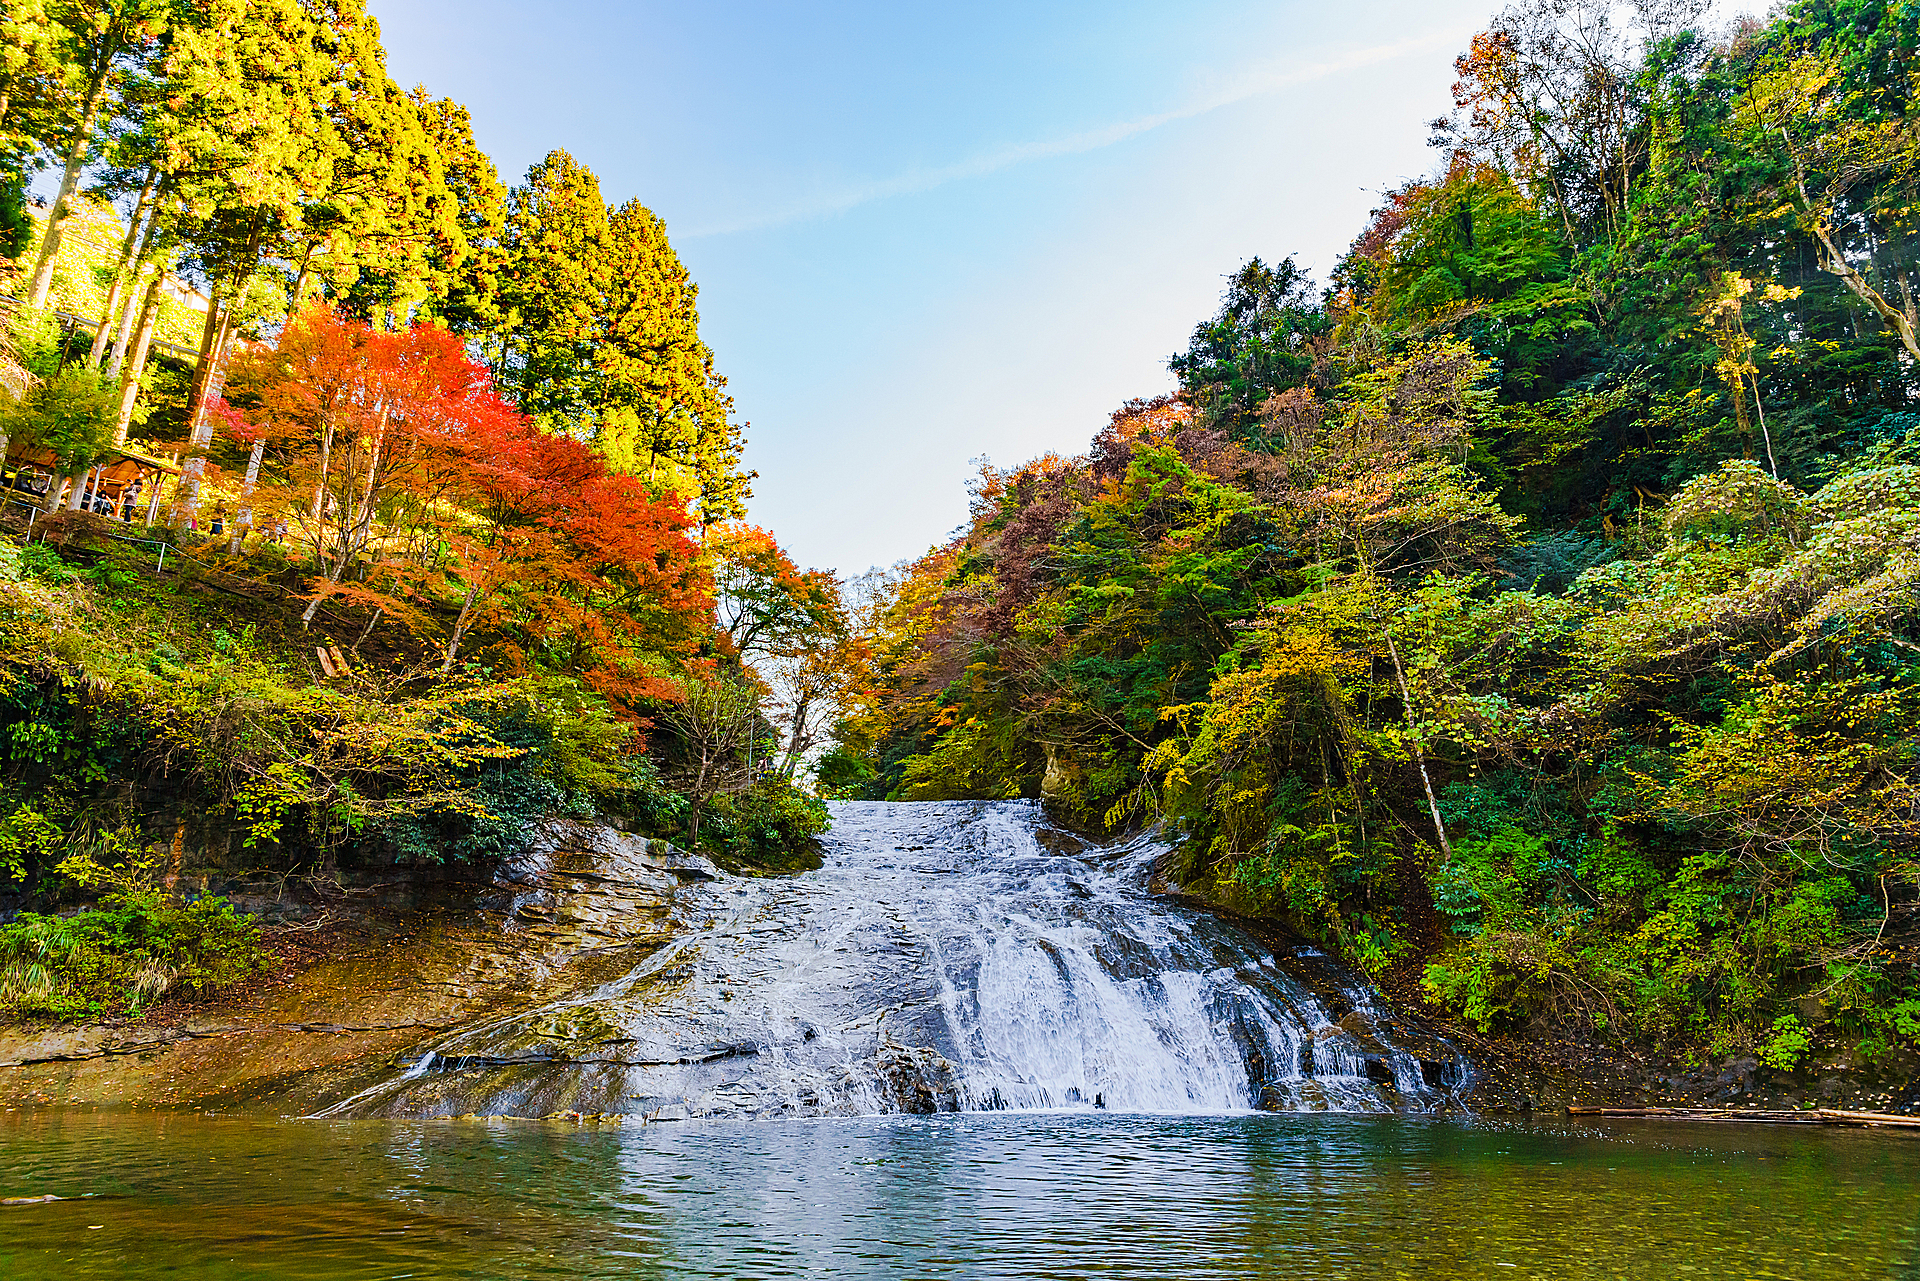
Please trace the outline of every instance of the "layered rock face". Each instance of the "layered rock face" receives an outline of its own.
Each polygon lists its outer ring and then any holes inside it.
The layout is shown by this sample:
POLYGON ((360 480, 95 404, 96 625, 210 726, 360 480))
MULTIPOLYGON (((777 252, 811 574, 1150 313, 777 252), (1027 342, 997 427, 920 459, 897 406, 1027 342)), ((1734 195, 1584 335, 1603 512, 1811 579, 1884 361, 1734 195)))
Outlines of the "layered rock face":
POLYGON ((837 805, 821 870, 779 879, 729 877, 704 859, 600 825, 554 823, 534 852, 467 901, 395 912, 355 907, 347 944, 241 1013, 161 1027, 83 1028, 5 1047, 13 1093, 61 1101, 218 1105, 327 1116, 578 1116, 668 1119, 1054 1108, 1197 1112, 1247 1109, 1385 1111, 1455 1108, 1473 1073, 1461 1054, 1378 1005, 1369 986, 1309 947, 1260 939, 1210 913, 1155 892, 1154 869, 1167 849, 1151 837, 1100 847, 1053 827, 1030 802, 837 805))

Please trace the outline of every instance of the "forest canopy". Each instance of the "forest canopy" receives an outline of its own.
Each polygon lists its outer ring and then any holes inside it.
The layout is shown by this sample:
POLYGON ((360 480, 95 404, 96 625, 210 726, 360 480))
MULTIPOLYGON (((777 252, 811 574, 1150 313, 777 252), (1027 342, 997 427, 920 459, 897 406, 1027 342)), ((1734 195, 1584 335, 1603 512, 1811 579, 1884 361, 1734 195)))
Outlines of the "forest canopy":
POLYGON ((968 525, 949 542, 867 584, 865 637, 873 675, 821 772, 841 794, 907 799, 1036 796, 1094 833, 1164 821, 1179 838, 1176 876, 1234 909, 1279 920, 1490 1031, 1542 1022, 1796 1064, 1816 1031, 1873 1055, 1920 1045, 1920 798, 1915 723, 1920 707, 1920 396, 1911 294, 1920 136, 1920 10, 1879 0, 1798 0, 1767 21, 1710 31, 1699 4, 1520 0, 1460 54, 1450 111, 1429 123, 1435 169, 1389 190, 1324 283, 1288 259, 1247 261, 1171 363, 1176 393, 1123 405, 1083 456, 980 471, 968 525))

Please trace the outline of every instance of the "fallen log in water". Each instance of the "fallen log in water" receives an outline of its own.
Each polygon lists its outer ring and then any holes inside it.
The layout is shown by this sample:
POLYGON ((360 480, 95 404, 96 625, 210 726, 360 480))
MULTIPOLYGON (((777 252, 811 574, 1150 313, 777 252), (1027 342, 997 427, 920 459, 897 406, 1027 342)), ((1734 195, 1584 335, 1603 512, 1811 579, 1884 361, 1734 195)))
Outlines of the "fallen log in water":
POLYGON ((1628 1107, 1573 1105, 1566 1108, 1569 1115, 1690 1121, 1828 1125, 1872 1127, 1920 1128, 1920 1116, 1913 1116, 1828 1109, 1775 1110, 1714 1108, 1628 1107))

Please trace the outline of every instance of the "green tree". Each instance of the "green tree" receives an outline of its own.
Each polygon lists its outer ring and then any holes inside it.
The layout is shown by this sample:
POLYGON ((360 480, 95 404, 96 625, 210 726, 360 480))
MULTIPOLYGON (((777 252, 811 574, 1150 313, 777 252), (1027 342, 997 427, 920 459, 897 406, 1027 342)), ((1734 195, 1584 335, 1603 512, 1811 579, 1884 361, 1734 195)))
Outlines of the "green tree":
POLYGON ((40 138, 51 132, 43 116, 54 98, 63 77, 46 0, 17 0, 0 13, 0 263, 20 256, 31 242, 32 223, 25 210, 26 184, 40 148, 40 138))
POLYGON ((748 790, 753 781, 746 757, 763 730, 759 691, 743 680, 714 679, 688 682, 681 699, 666 706, 661 719, 677 735, 683 759, 681 768, 690 808, 687 836, 688 849, 698 851, 701 822, 717 797, 748 790))
POLYGON ((572 429, 584 427, 605 402, 598 350, 604 335, 605 298, 608 285, 608 213, 596 176, 564 151, 556 150, 530 169, 524 182, 510 191, 496 270, 499 321, 483 343, 496 385, 523 409, 547 426, 572 429))
MULTIPOLYGON (((608 411, 625 411, 614 429, 632 443, 608 443, 634 458, 636 469, 644 445, 648 482, 660 484, 662 464, 672 469, 673 481, 664 486, 699 500, 703 522, 710 525, 744 515, 745 480, 740 474, 741 429, 730 420, 732 406, 710 351, 698 333, 697 288, 668 241, 663 222, 637 201, 629 201, 613 212, 608 220, 605 336, 601 357, 608 411)), ((612 419, 603 411, 603 432, 612 419)))
POLYGON ((213 0, 202 16, 171 45, 165 70, 171 92, 153 124, 177 164, 170 174, 180 198, 177 225, 188 265, 208 284, 209 305, 185 407, 190 456, 184 489, 194 502, 212 429, 205 407, 219 393, 227 352, 236 327, 278 303, 277 291, 262 272, 268 257, 285 258, 308 205, 326 196, 348 147, 332 109, 341 92, 366 85, 351 56, 363 46, 342 38, 367 21, 356 0, 345 0, 317 16, 296 0, 213 0))
POLYGON ((1236 438, 1244 438, 1254 428, 1261 405, 1269 395, 1301 386, 1313 366, 1313 342, 1332 327, 1316 298, 1312 279, 1289 257, 1271 267, 1256 256, 1233 274, 1218 313, 1195 328, 1186 351, 1173 356, 1169 363, 1187 401, 1236 438))
POLYGON ((172 17, 167 0, 49 0, 44 9, 53 45, 51 64, 59 69, 56 85, 49 88, 45 127, 61 151, 62 175, 57 197, 49 211, 38 257, 26 288, 26 304, 37 309, 46 305, 64 224, 84 170, 93 157, 97 134, 106 119, 118 109, 118 99, 135 64, 157 44, 157 37, 172 17))
POLYGON ((433 248, 430 276, 443 283, 429 303, 429 311, 455 333, 465 337, 481 335, 497 322, 497 280, 498 255, 505 219, 505 192, 493 163, 475 144, 468 109, 448 99, 433 99, 419 86, 410 95, 430 142, 438 154, 445 181, 457 204, 458 239, 433 248))
MULTIPOLYGON (((52 455, 59 478, 79 478, 104 459, 113 443, 117 403, 114 387, 95 370, 79 365, 69 365, 32 386, 24 397, 15 400, 0 390, 0 438, 12 450, 26 452, 44 450, 52 455)), ((56 482, 48 492, 48 510, 54 509, 60 501, 63 486, 56 482)))
MULTIPOLYGON (((449 173, 441 137, 458 149, 460 118, 445 114, 453 104, 435 105, 402 92, 389 78, 375 20, 366 16, 340 27, 335 61, 351 89, 336 96, 328 112, 342 144, 326 186, 303 206, 298 227, 288 229, 286 254, 298 257, 288 309, 300 308, 308 275, 322 276, 334 301, 344 312, 392 327, 405 326, 421 306, 446 296, 473 251, 466 239, 468 216, 449 173)), ((491 176, 476 171, 471 154, 463 156, 466 183, 491 176)), ((484 191, 468 191, 467 200, 487 198, 484 191)))

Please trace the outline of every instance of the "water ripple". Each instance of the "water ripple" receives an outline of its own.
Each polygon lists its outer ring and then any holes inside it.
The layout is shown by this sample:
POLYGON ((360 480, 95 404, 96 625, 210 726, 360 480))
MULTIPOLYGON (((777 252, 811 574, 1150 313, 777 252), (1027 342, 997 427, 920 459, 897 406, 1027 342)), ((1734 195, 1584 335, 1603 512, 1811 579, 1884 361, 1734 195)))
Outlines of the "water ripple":
POLYGON ((1484 1277, 1899 1277, 1920 1266, 1920 1144, 1858 1133, 1468 1124, 1401 1117, 1282 1116, 1192 1117, 1050 1113, 693 1124, 595 1130, 520 1123, 261 1122, 180 1116, 36 1116, 0 1118, 0 1196, 53 1193, 74 1199, 0 1210, 0 1274, 12 1281, 103 1278, 620 1277, 1484 1277))

